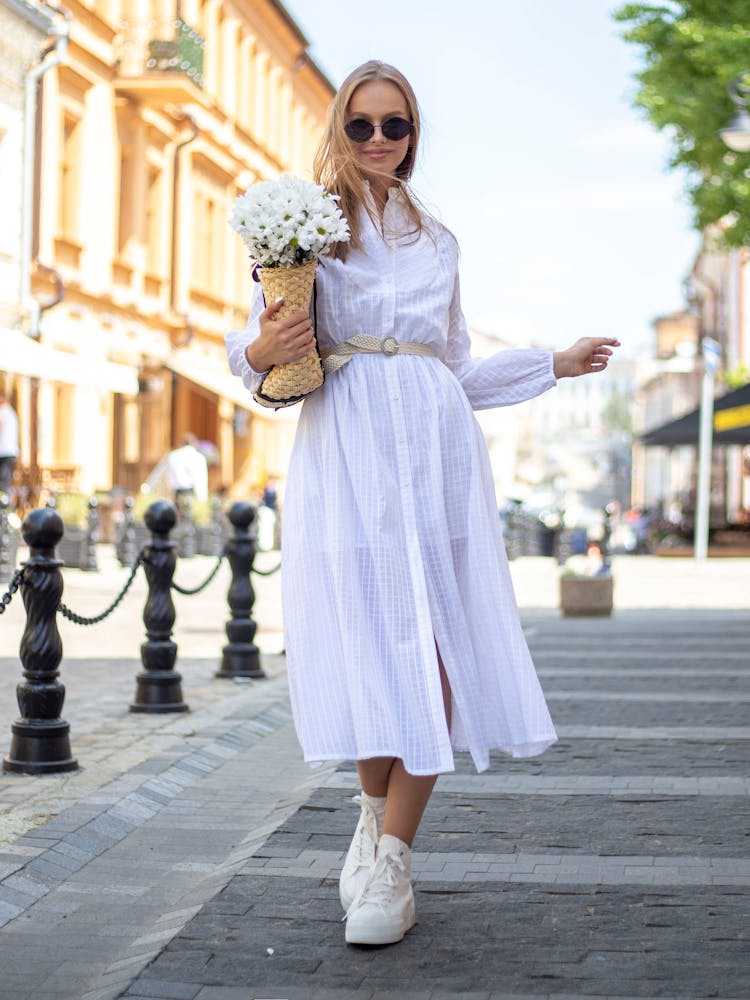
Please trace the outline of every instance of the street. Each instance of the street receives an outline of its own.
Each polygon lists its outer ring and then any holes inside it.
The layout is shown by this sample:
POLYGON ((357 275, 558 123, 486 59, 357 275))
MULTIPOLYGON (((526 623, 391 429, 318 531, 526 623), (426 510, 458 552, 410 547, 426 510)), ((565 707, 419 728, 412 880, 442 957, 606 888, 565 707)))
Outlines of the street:
MULTIPOLYGON (((610 618, 562 618, 557 608, 558 568, 550 558, 521 559, 510 564, 526 633, 560 740, 536 760, 515 761, 496 755, 490 770, 478 776, 462 754, 454 774, 441 776, 415 843, 414 868, 418 923, 401 944, 384 950, 346 947, 335 880, 357 816, 350 799, 358 787, 351 763, 311 769, 301 761, 291 721, 284 673, 278 575, 255 579, 257 634, 268 679, 246 683, 213 679, 225 638, 227 567, 201 596, 176 598, 178 659, 189 714, 129 714, 138 670, 145 582, 140 576, 120 607, 101 625, 85 628, 62 621, 64 706, 80 771, 49 777, 3 775, 0 779, 0 999, 103 1000, 114 997, 216 1000, 263 998, 368 998, 715 997, 734 1000, 750 995, 749 913, 750 725, 750 559, 615 558, 615 614, 610 618)), ((24 613, 18 595, 0 621, 0 737, 7 751, 21 669, 17 653, 24 613)), ((65 570, 65 603, 81 614, 95 614, 108 604, 128 575, 101 546, 99 574, 65 570)), ((214 561, 203 557, 179 563, 176 579, 187 587, 205 578, 214 561)), ((265 552, 257 565, 271 569, 279 556, 265 552)))

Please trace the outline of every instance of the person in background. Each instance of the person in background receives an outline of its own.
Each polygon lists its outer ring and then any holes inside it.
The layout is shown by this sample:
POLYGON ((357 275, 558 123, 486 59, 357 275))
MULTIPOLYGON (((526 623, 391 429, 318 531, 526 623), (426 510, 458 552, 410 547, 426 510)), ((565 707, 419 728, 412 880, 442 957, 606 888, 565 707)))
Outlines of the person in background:
POLYGON ((274 511, 278 511, 278 495, 277 482, 274 476, 269 476, 263 491, 262 501, 265 506, 274 511))
POLYGON ((10 494, 14 470, 18 454, 18 416, 9 401, 4 387, 0 384, 0 493, 10 494))
POLYGON ((163 492, 175 501, 180 494, 192 494, 199 503, 208 499, 208 470, 206 457, 197 446, 198 439, 191 433, 187 433, 183 436, 180 446, 172 450, 158 463, 142 487, 142 492, 155 493, 163 492))

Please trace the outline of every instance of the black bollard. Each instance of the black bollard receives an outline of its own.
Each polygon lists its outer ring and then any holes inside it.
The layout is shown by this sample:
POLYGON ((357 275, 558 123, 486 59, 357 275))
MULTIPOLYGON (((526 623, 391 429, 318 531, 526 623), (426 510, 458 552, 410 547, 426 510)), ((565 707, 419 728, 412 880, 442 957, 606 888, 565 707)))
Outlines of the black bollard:
POLYGON ((79 766, 71 754, 68 723, 60 717, 65 697, 65 687, 59 680, 58 667, 62 657, 62 644, 57 625, 57 611, 63 592, 62 562, 55 558, 55 546, 63 536, 63 522, 58 513, 49 507, 30 511, 23 521, 22 534, 31 551, 20 588, 28 619, 20 644, 20 655, 25 679, 17 686, 17 698, 21 717, 13 722, 10 755, 3 760, 3 771, 42 774, 75 770, 79 766))
POLYGON ((170 639, 176 615, 171 589, 176 563, 175 543, 168 537, 176 522, 176 509, 169 501, 159 500, 150 505, 145 514, 145 522, 153 538, 144 548, 144 570, 149 586, 149 592, 143 614, 147 639, 141 646, 141 654, 144 671, 136 676, 137 686, 134 702, 130 706, 130 711, 160 713, 188 711, 188 705, 182 700, 181 676, 174 668, 178 646, 170 639))
POLYGON ((178 510, 178 557, 183 558, 193 558, 197 553, 197 534, 194 516, 192 507, 193 497, 191 492, 178 491, 176 499, 178 510))
POLYGON ((81 569, 91 572, 98 572, 97 556, 98 526, 99 522, 98 501, 96 497, 93 496, 88 499, 88 509, 87 524, 85 536, 85 555, 81 569))
POLYGON ((259 650, 253 641, 257 626, 251 616, 255 598, 251 575, 256 549, 254 537, 249 530, 255 517, 255 511, 252 505, 246 502, 237 502, 232 505, 227 515, 235 530, 226 546, 226 552, 232 573, 232 579, 228 593, 228 600, 231 616, 225 627, 229 642, 222 650, 222 665, 214 676, 222 678, 243 677, 260 679, 267 677, 260 664, 259 650))
POLYGON ((211 519, 208 528, 208 536, 209 540, 208 549, 204 554, 218 557, 223 550, 226 520, 222 507, 222 501, 217 497, 213 497, 211 501, 211 519))
POLYGON ((124 502, 124 518, 122 531, 116 547, 117 558, 121 565, 132 566, 137 554, 134 508, 135 503, 133 497, 127 496, 124 502))
POLYGON ((4 492, 0 494, 0 583, 7 583, 11 578, 13 571, 13 563, 11 559, 11 533, 9 517, 9 498, 4 492))

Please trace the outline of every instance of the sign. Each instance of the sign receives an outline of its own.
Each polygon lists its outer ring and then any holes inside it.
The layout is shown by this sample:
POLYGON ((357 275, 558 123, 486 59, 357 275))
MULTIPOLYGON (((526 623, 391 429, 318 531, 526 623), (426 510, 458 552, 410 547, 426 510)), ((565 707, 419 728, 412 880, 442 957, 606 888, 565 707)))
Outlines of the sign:
POLYGON ((713 375, 716 372, 721 355, 721 345, 715 340, 709 337, 704 337, 702 341, 702 346, 703 358, 706 372, 713 375))

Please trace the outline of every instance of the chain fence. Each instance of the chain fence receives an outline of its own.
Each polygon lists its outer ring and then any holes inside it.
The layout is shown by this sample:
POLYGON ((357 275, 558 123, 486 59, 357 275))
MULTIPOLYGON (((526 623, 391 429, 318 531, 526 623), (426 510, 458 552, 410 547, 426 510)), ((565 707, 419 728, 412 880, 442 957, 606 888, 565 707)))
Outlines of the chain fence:
POLYGON ((174 581, 171 582, 171 588, 183 595, 189 596, 198 594, 205 589, 212 581, 218 572, 227 553, 222 552, 219 556, 216 564, 207 577, 201 584, 193 588, 185 588, 179 585, 174 581))
POLYGON ((138 555, 131 569, 130 575, 119 593, 112 603, 100 614, 90 617, 81 616, 71 610, 62 601, 58 607, 59 612, 67 619, 76 624, 84 626, 95 625, 106 619, 119 605, 129 590, 141 565, 144 561, 144 554, 142 550, 138 555))
POLYGON ((8 588, 6 592, 0 599, 0 614, 3 614, 11 602, 15 594, 18 590, 23 580, 25 573, 25 568, 23 566, 16 570, 8 584, 8 588))
MULTIPOLYGON (((87 617, 76 613, 63 602, 58 605, 58 611, 68 620, 77 625, 90 626, 100 623, 113 613, 130 590, 141 565, 148 562, 145 552, 147 545, 137 555, 131 568, 129 576, 118 594, 109 606, 99 614, 87 617)), ((184 596, 196 595, 206 589, 217 575, 227 555, 226 546, 219 555, 216 563, 204 581, 192 588, 180 586, 175 580, 170 582, 170 587, 184 596)), ((8 583, 7 590, 0 598, 0 614, 3 614, 22 584, 27 567, 23 565, 16 570, 8 583)), ((250 572, 262 577, 269 577, 281 570, 281 559, 275 566, 265 571, 252 566, 250 572)))

